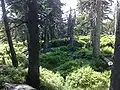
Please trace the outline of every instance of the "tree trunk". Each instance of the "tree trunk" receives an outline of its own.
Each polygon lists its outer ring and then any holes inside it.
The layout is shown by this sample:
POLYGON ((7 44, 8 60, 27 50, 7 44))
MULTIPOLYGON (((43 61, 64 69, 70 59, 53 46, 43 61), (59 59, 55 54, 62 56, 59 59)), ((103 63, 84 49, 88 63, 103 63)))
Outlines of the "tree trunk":
POLYGON ((70 43, 73 47, 74 43, 74 24, 73 26, 74 22, 74 18, 72 18, 70 28, 70 43))
POLYGON ((54 23, 51 23, 52 25, 53 26, 49 25, 50 38, 50 40, 56 39, 55 38, 55 30, 54 23))
POLYGON ((29 35, 29 42, 28 44, 29 58, 28 73, 26 78, 26 82, 29 86, 30 85, 35 88, 39 89, 40 85, 39 74, 39 30, 37 21, 38 19, 38 5, 36 0, 28 0, 28 6, 29 10, 27 14, 26 13, 27 22, 26 24, 28 29, 29 35))
POLYGON ((18 66, 18 63, 16 58, 16 54, 14 49, 12 40, 10 31, 8 22, 7 13, 5 8, 5 4, 4 0, 1 0, 1 5, 3 14, 3 18, 5 29, 5 30, 7 37, 10 50, 12 62, 13 66, 16 67, 18 66))
POLYGON ((114 56, 113 65, 112 73, 111 77, 111 81, 110 90, 120 90, 120 10, 118 7, 117 11, 117 15, 116 28, 116 33, 115 46, 114 56))
POLYGON ((44 52, 47 52, 48 50, 49 39, 48 41, 49 37, 48 39, 49 36, 48 33, 48 29, 46 25, 44 28, 44 52))
POLYGON ((73 32, 74 28, 74 18, 72 18, 72 11, 70 7, 70 12, 68 22, 68 30, 69 34, 68 32, 70 39, 70 45, 72 45, 73 47, 74 43, 74 30, 73 32))
POLYGON ((97 15, 95 22, 95 29, 93 29, 93 41, 92 39, 93 43, 92 41, 93 47, 93 54, 95 57, 99 57, 100 51, 100 39, 101 25, 101 12, 102 14, 101 10, 101 6, 102 2, 101 4, 102 0, 97 0, 96 11, 96 15, 97 13, 96 17, 97 15))

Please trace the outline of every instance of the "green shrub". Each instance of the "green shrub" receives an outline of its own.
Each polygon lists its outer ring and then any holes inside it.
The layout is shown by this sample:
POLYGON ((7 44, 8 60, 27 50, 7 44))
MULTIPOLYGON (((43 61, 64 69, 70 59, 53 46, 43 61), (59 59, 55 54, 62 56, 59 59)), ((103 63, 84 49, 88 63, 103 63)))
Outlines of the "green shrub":
POLYGON ((81 48, 82 47, 90 48, 91 47, 90 36, 78 36, 80 37, 75 37, 75 40, 79 42, 81 44, 81 48))
POLYGON ((100 43, 101 47, 105 47, 106 46, 114 48, 115 41, 115 37, 114 36, 110 36, 106 35, 107 36, 102 36, 100 40, 100 43))
POLYGON ((49 42, 49 46, 51 47, 55 47, 66 46, 69 44, 69 40, 67 39, 57 39, 59 40, 54 40, 49 42))
POLYGON ((74 52, 78 50, 78 48, 79 47, 75 46, 68 45, 67 47, 69 52, 74 52))
POLYGON ((4 83, 13 83, 17 84, 24 83, 25 82, 26 70, 25 70, 21 68, 16 68, 5 66, 1 66, 0 69, 0 88, 3 88, 4 83))
POLYGON ((56 52, 49 52, 45 54, 42 54, 40 57, 40 65, 43 67, 47 68, 51 70, 57 67, 66 62, 73 59, 71 58, 73 57, 69 57, 67 52, 65 52, 57 50, 56 52))
POLYGON ((114 51, 115 50, 111 47, 107 46, 103 48, 102 51, 103 54, 113 55, 114 51))
POLYGON ((40 74, 40 78, 42 86, 42 90, 63 90, 64 80, 64 78, 60 76, 60 74, 59 73, 55 73, 44 68, 40 68, 41 73, 40 74))
POLYGON ((83 89, 90 90, 94 90, 94 89, 96 90, 96 88, 108 88, 109 86, 109 79, 108 79, 110 76, 111 75, 106 73, 102 73, 96 72, 90 67, 84 67, 80 69, 78 69, 76 70, 69 75, 67 76, 65 82, 66 80, 65 87, 68 87, 68 90, 75 90, 73 89, 77 90, 81 90, 83 89), (109 75, 107 76, 105 76, 105 74, 109 75))
POLYGON ((92 51, 90 51, 90 50, 86 48, 81 48, 83 49, 78 50, 73 54, 76 54, 78 55, 82 58, 91 59, 92 57, 92 51))
POLYGON ((84 59, 75 59, 77 60, 73 60, 66 62, 58 67, 54 69, 54 71, 58 71, 63 77, 65 77, 70 73, 74 71, 72 70, 77 70, 75 69, 80 68, 83 66, 85 66, 89 64, 89 61, 88 61, 84 59))
MULTIPOLYGON (((16 43, 17 42, 13 42, 14 44, 14 46, 16 54, 17 59, 19 63, 19 66, 23 65, 21 66, 23 66, 27 59, 26 56, 27 52, 24 51, 27 51, 27 47, 22 44, 24 43, 20 42, 16 43)), ((0 44, 0 64, 3 65, 3 63, 4 65, 3 60, 5 60, 5 63, 8 65, 12 65, 11 58, 10 59, 11 54, 10 53, 8 44, 2 44, 4 43, 0 44)))
POLYGON ((109 71, 103 73, 97 72, 94 71, 91 67, 87 66, 79 69, 76 69, 68 74, 65 79, 57 72, 58 73, 55 73, 44 68, 42 68, 40 69, 41 73, 40 77, 42 84, 42 90, 96 90, 97 87, 97 90, 106 90, 107 87, 108 89, 110 82, 110 72, 107 72, 109 71))
POLYGON ((102 61, 102 58, 96 59, 97 58, 92 58, 94 59, 90 61, 91 63, 91 65, 90 65, 95 71, 102 72, 108 69, 109 65, 108 67, 107 61, 106 63, 103 59, 102 61))
POLYGON ((89 42, 90 40, 90 36, 78 36, 74 38, 79 41, 80 40, 84 40, 82 41, 89 42))
MULTIPOLYGON (((40 68, 40 72, 41 88, 43 90, 80 90, 85 89, 90 90, 94 90, 94 88, 104 88, 108 88, 110 82, 109 81, 110 76, 110 72, 107 71, 107 72, 102 73, 96 72, 91 68, 88 66, 84 67, 79 69, 77 68, 70 72, 69 73, 65 78, 65 80, 58 72, 54 73, 54 72, 41 67, 40 68)), ((27 71, 27 69, 20 68, 16 68, 5 66, 1 66, 0 69, 0 89, 3 88, 4 83, 13 83, 18 84, 23 83, 25 82, 25 78, 27 71)), ((71 62, 72 63, 68 65, 73 65, 75 67, 76 64, 77 66, 77 62, 75 63, 74 61, 73 63, 71 62)), ((104 90, 106 89, 102 89, 104 90)))
POLYGON ((87 43, 86 42, 82 40, 78 40, 79 44, 80 42, 80 47, 85 47, 87 43))
POLYGON ((16 53, 17 59, 19 63, 19 66, 25 66, 25 64, 27 61, 27 56, 26 58, 27 52, 27 47, 22 43, 24 42, 14 42, 14 46, 16 53))
POLYGON ((0 63, 1 65, 4 64, 3 61, 4 59, 6 64, 10 64, 9 59, 10 61, 10 55, 9 57, 10 53, 11 52, 7 51, 8 49, 8 45, 6 44, 0 44, 0 63))
POLYGON ((90 40, 89 36, 85 36, 78 39, 81 40, 82 40, 86 42, 86 43, 90 41, 90 40))
POLYGON ((66 46, 62 46, 57 48, 61 51, 68 51, 70 49, 66 46))
POLYGON ((77 50, 78 48, 79 47, 69 45, 65 46, 61 46, 53 49, 57 52, 59 51, 60 53, 60 51, 65 52, 73 52, 77 50))
POLYGON ((17 56, 18 63, 19 61, 19 66, 24 67, 25 67, 26 62, 27 64, 27 59, 25 54, 21 53, 23 54, 20 53, 19 55, 18 52, 16 56, 17 56))

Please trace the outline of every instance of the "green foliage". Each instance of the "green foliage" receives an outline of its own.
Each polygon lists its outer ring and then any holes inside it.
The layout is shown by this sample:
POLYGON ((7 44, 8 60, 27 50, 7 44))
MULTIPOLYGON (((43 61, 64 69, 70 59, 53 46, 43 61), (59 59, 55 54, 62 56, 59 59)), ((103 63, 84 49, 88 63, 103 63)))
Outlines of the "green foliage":
POLYGON ((27 48, 24 44, 23 42, 14 42, 14 46, 16 53, 17 59, 19 63, 19 66, 25 66, 26 62, 27 62, 27 58, 26 55, 28 54, 27 49, 27 48))
POLYGON ((115 41, 115 37, 114 36, 106 35, 107 36, 102 36, 100 40, 101 47, 105 47, 106 46, 114 48, 115 41))
POLYGON ((90 40, 90 36, 79 36, 78 38, 79 40, 77 41, 82 40, 86 42, 89 42, 90 40))
POLYGON ((101 52, 103 56, 108 57, 109 55, 109 57, 113 56, 114 51, 115 37, 113 36, 108 35, 110 36, 108 36, 107 34, 106 36, 102 36, 100 40, 101 48, 101 52))
POLYGON ((69 48, 65 46, 62 46, 57 48, 61 51, 67 52, 69 49, 69 48))
POLYGON ((10 52, 8 50, 8 45, 6 44, 0 44, 0 63, 1 65, 4 64, 4 60, 6 64, 9 65, 11 64, 10 59, 10 52))
POLYGON ((85 47, 87 43, 85 41, 81 40, 77 41, 81 44, 81 47, 85 47))
POLYGON ((66 62, 67 61, 71 60, 71 57, 68 57, 68 53, 66 52, 61 51, 57 50, 56 52, 49 52, 40 56, 40 63, 41 61, 40 65, 42 65, 42 66, 47 68, 52 69, 66 62))
POLYGON ((61 90, 63 89, 64 82, 64 78, 62 76, 61 77, 59 73, 55 73, 51 71, 44 68, 40 68, 41 73, 40 74, 40 78, 42 86, 42 90, 61 90), (44 88, 45 89, 43 89, 43 88, 44 88))
POLYGON ((73 52, 77 50, 78 48, 79 47, 68 45, 66 46, 62 46, 55 49, 55 50, 59 50, 65 52, 73 52))
POLYGON ((71 60, 67 62, 66 62, 63 64, 54 69, 54 71, 58 71, 63 77, 66 77, 69 73, 74 72, 72 71, 78 69, 76 68, 81 68, 81 67, 89 64, 89 61, 88 61, 84 59, 77 59, 75 60, 71 60))
POLYGON ((103 73, 97 72, 94 71, 91 67, 87 66, 86 67, 78 68, 80 69, 75 69, 75 70, 70 72, 65 78, 65 79, 58 73, 59 72, 55 73, 51 71, 44 68, 40 68, 41 73, 40 77, 42 86, 42 90, 86 90, 84 89, 91 90, 96 90, 97 87, 98 89, 99 90, 104 90, 109 87, 110 82, 109 80, 110 76, 110 72, 107 72, 109 71, 103 73))
MULTIPOLYGON (((73 70, 74 71, 69 72, 69 74, 64 78, 57 72, 55 73, 51 71, 44 68, 41 68, 40 66, 40 72, 41 88, 43 90, 72 90, 76 89, 74 90, 80 89, 80 90, 88 88, 88 89, 93 90, 96 88, 108 88, 109 84, 110 71, 109 73, 108 71, 103 73, 96 72, 91 68, 88 66, 87 66, 85 67, 80 68, 80 67, 73 70)), ((23 83, 25 82, 25 78, 27 70, 22 68, 15 68, 6 66, 2 66, 1 68, 0 66, 0 89, 3 88, 4 83, 19 83, 17 84, 23 83)), ((75 65, 74 61, 73 63, 72 61, 70 65, 75 65)), ((77 66, 77 61, 76 64, 77 66)))
MULTIPOLYGON (((63 40, 61 37, 60 39, 56 39, 49 42, 49 47, 53 47, 51 48, 55 47, 68 46, 69 46, 70 42, 71 41, 67 38, 63 38, 63 40)), ((77 41, 78 40, 74 40, 74 45, 80 47, 84 46, 83 45, 82 43, 77 41)), ((42 48, 43 46, 44 42, 43 44, 42 42, 42 48)))
POLYGON ((111 77, 107 74, 109 73, 102 73, 96 72, 90 67, 84 67, 80 69, 78 69, 76 70, 67 76, 65 82, 66 80, 65 86, 68 87, 68 90, 74 89, 77 90, 81 89, 80 90, 82 89, 93 90, 95 89, 96 90, 96 88, 108 88, 109 86, 109 79, 107 78, 111 77), (104 76, 107 75, 109 76, 104 76))
POLYGON ((65 39, 56 39, 58 40, 54 40, 50 42, 50 47, 56 47, 63 46, 67 46, 69 44, 69 40, 65 39))
POLYGON ((109 66, 108 66, 107 62, 106 62, 101 58, 98 59, 94 58, 93 59, 91 62, 92 62, 90 66, 96 71, 101 72, 102 72, 108 69, 109 66))
POLYGON ((102 53, 105 55, 113 55, 114 51, 115 50, 111 47, 107 46, 102 49, 102 53))
POLYGON ((108 69, 109 66, 108 65, 103 59, 105 58, 101 57, 98 59, 97 59, 92 56, 92 52, 89 49, 85 48, 80 49, 78 48, 75 52, 71 53, 68 48, 72 47, 70 46, 61 46, 63 47, 56 48, 55 47, 54 52, 49 52, 45 54, 41 55, 40 60, 41 60, 40 63, 41 66, 50 70, 53 70, 54 72, 58 71, 64 78, 71 72, 74 70, 77 70, 75 69, 80 68, 87 65, 91 66, 95 71, 102 72, 108 69))
POLYGON ((75 54, 79 55, 81 58, 91 59, 92 57, 92 51, 90 51, 90 50, 86 48, 82 48, 82 49, 76 51, 75 54))
POLYGON ((91 47, 90 36, 76 36, 75 39, 77 41, 81 44, 81 48, 82 47, 90 48, 91 47))
POLYGON ((24 83, 25 82, 26 70, 23 70, 23 68, 16 68, 5 66, 1 66, 0 69, 0 89, 3 88, 4 83, 13 83, 17 84, 24 83))
POLYGON ((75 30, 75 35, 88 35, 90 33, 90 29, 88 28, 90 28, 90 24, 87 22, 89 22, 88 19, 88 14, 83 14, 77 17, 77 24, 75 30))
POLYGON ((115 33, 115 20, 113 19, 109 20, 107 22, 103 23, 103 28, 101 32, 103 33, 101 34, 114 35, 115 33))
POLYGON ((78 57, 79 56, 73 53, 75 52, 80 49, 78 47, 74 47, 70 45, 67 46, 63 46, 55 48, 53 48, 53 52, 49 52, 41 55, 40 58, 40 65, 46 68, 52 69, 56 68, 65 63, 74 59, 78 57))
MULTIPOLYGON (((24 66, 24 64, 26 62, 26 55, 27 55, 27 52, 24 52, 27 51, 27 47, 25 45, 24 46, 22 42, 14 42, 14 47, 16 52, 17 59, 19 63, 19 66, 24 66)), ((11 54, 10 54, 9 47, 8 47, 8 44, 3 44, 4 43, 0 44, 0 63, 1 65, 4 64, 4 61, 5 61, 5 62, 7 65, 12 65, 12 63, 11 63, 11 54), (5 60, 3 61, 3 60, 5 60)))
POLYGON ((90 49, 84 48, 73 47, 69 45, 67 46, 62 46, 57 48, 53 48, 53 52, 49 52, 41 55, 40 58, 40 64, 41 66, 46 68, 50 70, 57 71, 59 71, 63 77, 64 77, 72 71, 77 68, 81 67, 85 65, 89 65, 95 70, 99 72, 106 70, 108 67, 107 63, 104 60, 104 55, 106 54, 103 54, 101 58, 101 55, 99 59, 94 58, 92 55, 92 51, 90 49), (74 52, 71 52, 72 51, 74 52))
MULTIPOLYGON (((106 55, 112 55, 113 53, 113 48, 106 43, 102 43, 105 42, 106 38, 107 37, 102 38, 102 41, 101 46, 102 44, 101 51, 102 54, 99 59, 94 58, 92 55, 92 51, 90 47, 89 48, 85 47, 88 45, 86 44, 90 44, 90 40, 89 40, 88 36, 86 37, 79 37, 78 39, 79 41, 84 43, 82 47, 74 46, 74 47, 70 45, 57 47, 55 48, 51 48, 51 52, 43 53, 40 56, 40 66, 42 66, 43 68, 40 67, 40 76, 42 87, 41 85, 42 90, 86 90, 84 89, 91 90, 96 90, 96 88, 100 88, 100 90, 105 90, 105 88, 108 88, 110 72, 108 71, 104 72, 108 67, 107 63, 104 61, 104 57, 106 57, 106 55)), ((19 69, 13 68, 9 67, 11 68, 5 69, 1 69, 0 76, 1 76, 0 81, 1 89, 5 82, 16 83, 24 83, 24 78, 26 74, 26 70, 19 69)), ((21 66, 23 67, 27 61, 26 57, 27 53, 27 49, 25 45, 23 43, 19 42, 14 42, 14 46, 16 51, 18 62, 19 60, 19 66, 21 66)), ((2 61, 3 54, 7 65, 11 65, 10 54, 9 49, 7 44, 0 44, 0 64, 3 65, 3 59, 2 61)), ((113 44, 114 43, 110 41, 110 43, 111 43, 113 44)))

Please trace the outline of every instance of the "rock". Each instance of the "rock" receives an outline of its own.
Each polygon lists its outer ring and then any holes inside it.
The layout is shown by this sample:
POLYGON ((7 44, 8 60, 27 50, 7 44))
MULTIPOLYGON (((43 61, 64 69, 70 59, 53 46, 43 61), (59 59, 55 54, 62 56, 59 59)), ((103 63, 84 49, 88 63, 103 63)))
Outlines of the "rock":
POLYGON ((36 89, 28 85, 24 84, 12 84, 6 83, 4 84, 5 90, 36 90, 36 89))

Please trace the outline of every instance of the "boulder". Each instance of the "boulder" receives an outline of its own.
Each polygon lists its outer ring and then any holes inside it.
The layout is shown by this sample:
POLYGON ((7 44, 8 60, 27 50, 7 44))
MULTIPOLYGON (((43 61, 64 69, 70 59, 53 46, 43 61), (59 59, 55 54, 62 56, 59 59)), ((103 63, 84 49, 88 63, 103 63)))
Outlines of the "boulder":
POLYGON ((5 90, 36 90, 36 89, 28 85, 24 84, 15 84, 5 83, 4 86, 5 90))

